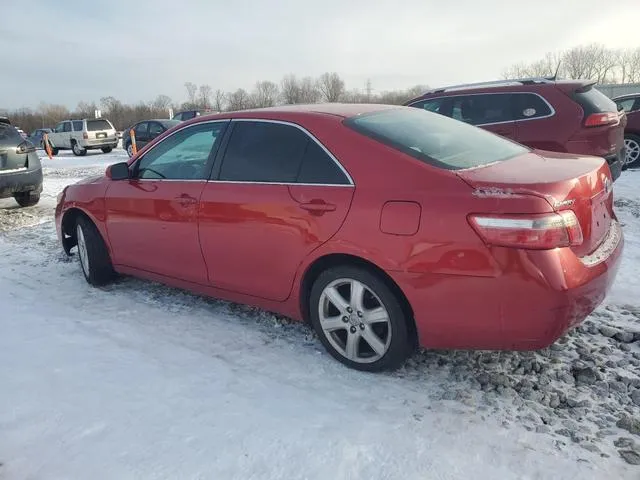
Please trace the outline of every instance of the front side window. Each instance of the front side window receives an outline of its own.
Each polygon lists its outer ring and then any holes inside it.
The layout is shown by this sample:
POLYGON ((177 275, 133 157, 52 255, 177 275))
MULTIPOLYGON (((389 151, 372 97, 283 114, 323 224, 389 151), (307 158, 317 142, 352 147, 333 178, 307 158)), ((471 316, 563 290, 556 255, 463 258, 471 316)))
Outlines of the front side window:
POLYGON ((142 122, 137 125, 136 125, 134 129, 135 135, 139 138, 141 138, 147 134, 148 130, 148 123, 146 122, 142 122))
POLYGON ((640 102, 637 102, 635 98, 629 98, 621 100, 620 100, 616 102, 620 110, 624 110, 627 114, 628 113, 634 110, 634 104, 636 103, 640 103, 640 102))
POLYGON ((134 178, 160 180, 164 179, 179 180, 196 180, 205 178, 205 172, 210 156, 217 146, 221 137, 227 122, 216 122, 199 124, 188 127, 164 139, 143 156, 134 168, 134 178))
POLYGON ((63 132, 70 132, 72 131, 71 122, 64 122, 63 127, 63 132))
POLYGON ((64 122, 60 122, 62 123, 57 124, 54 130, 56 133, 60 133, 64 131, 64 122))
POLYGON ((443 106, 447 97, 438 98, 423 100, 419 101, 412 104, 409 106, 416 108, 421 108, 428 111, 437 113, 446 114, 443 110, 443 106))
POLYGON ((430 165, 445 169, 454 170, 476 167, 509 159, 529 151, 526 147, 520 145, 486 131, 444 116, 418 109, 401 107, 401 108, 375 112, 350 118, 344 121, 345 125, 366 136, 390 146, 430 165))

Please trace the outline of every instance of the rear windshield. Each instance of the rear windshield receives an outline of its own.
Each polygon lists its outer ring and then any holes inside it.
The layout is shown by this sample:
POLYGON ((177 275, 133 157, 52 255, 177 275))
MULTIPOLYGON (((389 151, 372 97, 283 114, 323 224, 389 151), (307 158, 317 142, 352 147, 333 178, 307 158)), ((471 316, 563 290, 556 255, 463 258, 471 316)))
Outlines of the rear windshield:
POLYGON ((452 170, 471 168, 509 159, 529 151, 527 148, 481 129, 436 113, 409 107, 386 110, 349 118, 344 123, 351 128, 361 133, 436 167, 452 170))
POLYGON ((87 125, 87 130, 90 131, 107 130, 112 129, 112 126, 106 120, 102 119, 97 119, 95 120, 88 120, 86 121, 87 125))
POLYGON ((616 112, 618 111, 616 103, 610 99, 605 95, 593 87, 590 86, 585 89, 579 89, 572 94, 573 99, 580 104, 584 111, 586 116, 594 113, 611 112, 616 112))
POLYGON ((5 143, 10 140, 17 140, 22 141, 22 138, 18 130, 11 125, 0 122, 0 143, 5 143))

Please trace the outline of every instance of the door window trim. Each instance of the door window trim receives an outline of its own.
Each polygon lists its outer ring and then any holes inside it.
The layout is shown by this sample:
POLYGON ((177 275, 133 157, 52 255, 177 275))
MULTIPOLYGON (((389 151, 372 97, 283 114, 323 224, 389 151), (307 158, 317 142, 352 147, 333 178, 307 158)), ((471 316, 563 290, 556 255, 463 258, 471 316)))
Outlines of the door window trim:
MULTIPOLYGON (((507 92, 498 92, 474 93, 451 95, 446 95, 421 99, 411 103, 406 106, 417 108, 412 106, 423 101, 461 97, 484 95, 499 95, 522 94, 534 95, 540 98, 549 108, 551 113, 547 115, 538 117, 521 119, 516 119, 507 121, 476 124, 474 126, 478 127, 522 122, 540 120, 550 118, 554 116, 556 112, 552 105, 541 95, 535 92, 517 91, 511 91, 507 92)), ((431 113, 437 113, 436 111, 431 113)))
MULTIPOLYGON (((229 125, 227 125, 223 130, 221 137, 221 142, 215 150, 210 151, 209 156, 205 165, 205 172, 202 179, 176 179, 158 178, 160 179, 131 178, 129 179, 139 182, 201 182, 205 183, 209 181, 213 164, 222 143, 222 141, 226 135, 229 125)), ((153 145, 142 155, 129 165, 129 171, 133 172, 140 161, 155 148, 174 135, 186 129, 212 123, 225 123, 230 124, 231 119, 216 119, 185 125, 168 135, 158 142, 153 145)))
POLYGON ((213 172, 209 181, 213 183, 237 184, 273 185, 296 186, 312 186, 335 187, 346 187, 351 188, 355 187, 354 181, 349 173, 333 154, 310 132, 305 128, 300 125, 290 121, 254 118, 236 118, 231 120, 231 124, 239 122, 248 122, 269 123, 285 125, 294 127, 303 132, 310 140, 315 142, 323 151, 338 167, 349 183, 345 184, 333 183, 311 183, 289 182, 255 181, 227 180, 219 180, 220 170, 228 142, 225 142, 224 151, 221 149, 218 155, 221 158, 216 158, 216 164, 217 170, 215 173, 215 179, 213 172))

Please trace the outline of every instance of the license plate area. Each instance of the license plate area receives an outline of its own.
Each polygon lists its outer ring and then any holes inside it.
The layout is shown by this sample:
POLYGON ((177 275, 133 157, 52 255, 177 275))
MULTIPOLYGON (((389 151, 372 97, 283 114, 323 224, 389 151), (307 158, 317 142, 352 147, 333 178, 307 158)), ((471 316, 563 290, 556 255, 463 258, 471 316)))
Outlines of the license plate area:
POLYGON ((106 132, 98 132, 100 133, 96 133, 96 138, 100 139, 101 138, 106 138, 107 136, 106 132))

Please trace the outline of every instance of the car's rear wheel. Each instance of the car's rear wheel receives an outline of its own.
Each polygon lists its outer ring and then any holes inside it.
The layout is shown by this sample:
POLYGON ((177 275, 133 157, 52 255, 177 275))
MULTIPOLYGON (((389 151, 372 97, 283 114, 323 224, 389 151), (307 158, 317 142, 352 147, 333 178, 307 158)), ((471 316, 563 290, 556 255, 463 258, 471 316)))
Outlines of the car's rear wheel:
POLYGON ((104 285, 113 279, 115 275, 108 250, 104 241, 96 226, 87 218, 83 216, 79 216, 77 220, 75 233, 76 235, 78 255, 82 271, 87 282, 95 286, 104 285))
POLYGON ((412 352, 406 315, 400 300, 383 279, 366 269, 354 266, 337 266, 322 272, 314 283, 310 295, 310 315, 311 321, 321 341, 330 354, 345 365, 355 369, 367 371, 380 371, 399 367, 412 352))
POLYGON ((625 165, 628 168, 633 168, 640 167, 640 136, 632 134, 626 134, 624 140, 625 146, 626 148, 625 165))
POLYGON ((112 151, 112 147, 106 147, 101 149, 103 153, 110 153, 112 151))
POLYGON ((19 192, 14 194, 14 197, 17 203, 22 207, 27 207, 36 205, 40 199, 40 194, 31 192, 19 192))
POLYGON ((133 155, 133 147, 131 143, 127 144, 126 150, 129 157, 132 157, 133 155))
POLYGON ((81 147, 78 143, 74 141, 72 144, 72 150, 74 155, 78 156, 82 156, 86 155, 87 151, 85 148, 81 147))

